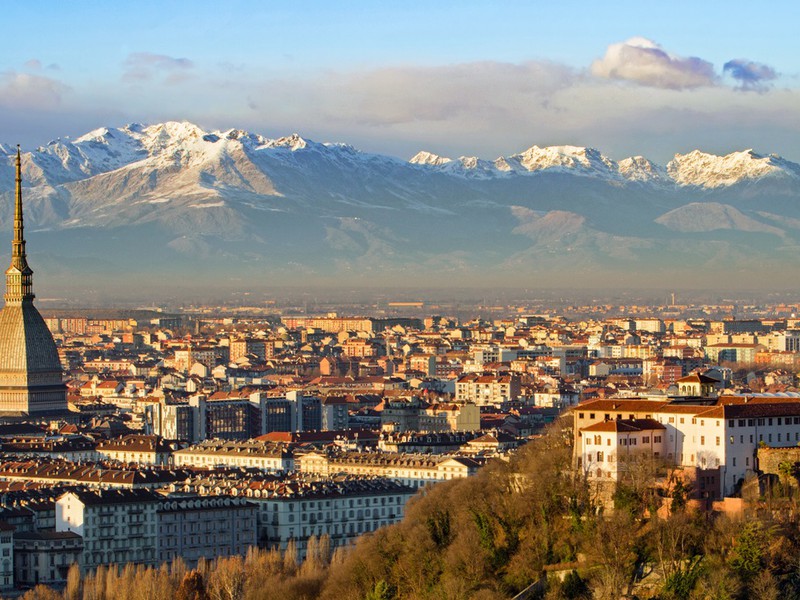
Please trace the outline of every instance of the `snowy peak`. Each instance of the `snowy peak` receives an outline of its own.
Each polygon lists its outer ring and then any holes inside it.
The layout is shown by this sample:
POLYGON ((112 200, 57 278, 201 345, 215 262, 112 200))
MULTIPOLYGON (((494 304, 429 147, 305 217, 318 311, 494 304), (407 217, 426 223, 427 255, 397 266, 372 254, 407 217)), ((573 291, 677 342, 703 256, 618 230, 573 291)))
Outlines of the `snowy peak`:
POLYGON ((272 148, 287 148, 293 152, 299 150, 305 149, 309 146, 308 142, 296 133, 289 136, 282 137, 276 140, 271 140, 266 143, 266 146, 272 148))
POLYGON ((413 164, 421 165, 456 174, 471 176, 498 176, 513 173, 524 174, 553 169, 577 175, 610 178, 618 178, 616 162, 602 155, 597 149, 571 146, 540 147, 535 145, 521 153, 488 161, 474 157, 463 156, 456 160, 423 151, 414 156, 409 162, 413 164))
POLYGON ((433 166, 438 167, 452 162, 452 159, 440 156, 436 154, 425 151, 421 151, 409 160, 409 163, 419 165, 433 166))
POLYGON ((666 169, 641 156, 634 156, 619 161, 618 166, 619 173, 626 179, 630 181, 646 183, 672 183, 666 169))
POLYGON ((733 185, 746 181, 760 179, 764 177, 785 176, 800 177, 800 166, 775 155, 763 156, 750 149, 722 156, 718 156, 695 150, 687 154, 676 154, 673 160, 668 163, 667 170, 670 177, 679 185, 689 185, 707 188, 715 188, 733 185))
POLYGON ((535 145, 522 153, 508 158, 508 162, 517 164, 528 171, 539 171, 549 169, 566 169, 572 171, 577 171, 587 174, 606 176, 614 176, 617 170, 615 161, 603 156, 597 149, 572 146, 553 146, 541 148, 535 145))
POLYGON ((462 156, 455 160, 424 151, 423 150, 410 159, 409 163, 422 166, 435 168, 443 172, 447 173, 475 178, 490 178, 498 174, 498 168, 492 162, 484 160, 474 156, 462 156))

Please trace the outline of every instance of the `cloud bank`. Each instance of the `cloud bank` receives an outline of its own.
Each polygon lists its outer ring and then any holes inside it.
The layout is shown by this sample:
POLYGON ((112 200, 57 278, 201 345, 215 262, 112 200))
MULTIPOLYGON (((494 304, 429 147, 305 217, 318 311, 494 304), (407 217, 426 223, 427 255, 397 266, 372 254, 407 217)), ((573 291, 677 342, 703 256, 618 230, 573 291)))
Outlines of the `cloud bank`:
MULTIPOLYGON (((24 140, 38 134, 37 144, 59 136, 80 134, 99 126, 186 118, 208 128, 242 127, 271 137, 297 132, 314 140, 347 142, 361 149, 408 158, 423 149, 447 156, 474 155, 490 159, 524 150, 532 145, 567 144, 597 147, 616 159, 638 153, 663 163, 675 152, 686 152, 696 148, 723 153, 753 147, 764 153, 778 153, 800 162, 800 99, 797 88, 775 86, 780 77, 772 67, 747 59, 734 59, 717 68, 704 58, 682 56, 642 37, 610 45, 599 59, 581 68, 544 60, 516 63, 485 61, 433 66, 399 65, 360 70, 278 74, 242 66, 235 70, 224 64, 200 65, 190 59, 145 52, 130 54, 120 68, 119 77, 128 85, 76 86, 43 75, 44 71, 0 72, 0 106, 15 106, 15 111, 0 112, 0 130, 24 140)), ((57 75, 67 81, 64 68, 57 75)))

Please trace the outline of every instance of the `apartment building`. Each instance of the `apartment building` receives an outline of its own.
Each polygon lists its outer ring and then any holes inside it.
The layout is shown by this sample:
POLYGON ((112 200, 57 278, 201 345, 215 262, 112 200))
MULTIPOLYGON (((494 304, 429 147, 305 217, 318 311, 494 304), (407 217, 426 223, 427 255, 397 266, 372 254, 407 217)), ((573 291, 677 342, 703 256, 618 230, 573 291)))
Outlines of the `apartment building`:
POLYGON ((224 440, 213 439, 205 441, 175 452, 174 457, 175 466, 187 466, 214 467, 219 466, 249 468, 256 468, 268 472, 287 472, 293 470, 294 466, 293 455, 286 445, 253 439, 244 441, 224 440))
MULTIPOLYGON (((695 402, 628 399, 591 400, 572 409, 575 416, 575 455, 587 471, 600 469, 604 477, 612 479, 621 471, 601 463, 615 462, 623 447, 619 430, 611 431, 612 426, 601 424, 619 420, 623 422, 615 427, 636 427, 641 431, 629 432, 636 440, 636 450, 678 466, 700 469, 718 483, 716 489, 708 489, 709 496, 719 498, 733 494, 744 479, 758 469, 756 451, 761 444, 771 447, 792 447, 800 444, 800 394, 785 393, 780 395, 756 394, 699 399, 695 402), (598 460, 595 436, 602 434, 605 427, 609 434, 601 438, 604 444, 602 460, 598 460), (655 422, 664 427, 663 433, 656 433, 655 422), (654 438, 647 445, 639 440, 647 436, 654 438), (617 446, 609 433, 616 433, 617 446), (660 444, 654 441, 655 436, 662 436, 660 444), (592 429, 600 424, 600 432, 592 429)), ((623 451, 630 453, 632 448, 628 445, 623 451)))
POLYGON ((418 489, 432 483, 474 475, 481 464, 473 458, 448 455, 400 454, 373 452, 335 452, 325 453, 312 451, 295 458, 296 469, 302 473, 330 476, 340 474, 376 476, 395 480, 414 489, 418 489))
POLYGON ((101 565, 134 563, 154 566, 158 564, 157 545, 157 518, 158 494, 148 490, 83 490, 67 492, 56 501, 55 531, 60 532, 70 531, 83 537, 82 568, 90 572, 101 565))
POLYGON ((456 401, 460 403, 473 403, 479 406, 501 406, 519 398, 521 390, 520 380, 518 374, 504 375, 494 375, 470 373, 460 376, 456 382, 456 401))

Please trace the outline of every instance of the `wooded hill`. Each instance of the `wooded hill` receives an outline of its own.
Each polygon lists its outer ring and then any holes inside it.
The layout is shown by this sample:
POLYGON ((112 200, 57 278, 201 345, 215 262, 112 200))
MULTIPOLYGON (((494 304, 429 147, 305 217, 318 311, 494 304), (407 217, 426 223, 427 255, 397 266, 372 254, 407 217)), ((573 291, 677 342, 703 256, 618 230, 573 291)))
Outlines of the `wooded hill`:
POLYGON ((352 550, 331 552, 327 540, 311 540, 309 558, 299 566, 291 548, 283 555, 276 551, 253 550, 244 559, 236 557, 201 564, 192 571, 179 562, 156 569, 130 566, 103 569, 82 578, 75 568, 63 593, 40 587, 25 594, 24 599, 111 600, 298 600, 302 599, 343 600, 491 600, 511 597, 528 588, 528 598, 558 598, 763 599, 800 597, 800 532, 797 525, 797 493, 788 480, 778 482, 769 494, 747 501, 745 520, 735 520, 690 509, 685 500, 686 490, 679 485, 670 488, 671 514, 651 517, 662 500, 653 490, 654 474, 638 475, 618 486, 612 510, 599 507, 582 473, 572 468, 572 421, 567 417, 551 427, 544 436, 523 447, 508 462, 494 461, 472 478, 441 483, 419 494, 409 505, 403 522, 363 537, 352 550))

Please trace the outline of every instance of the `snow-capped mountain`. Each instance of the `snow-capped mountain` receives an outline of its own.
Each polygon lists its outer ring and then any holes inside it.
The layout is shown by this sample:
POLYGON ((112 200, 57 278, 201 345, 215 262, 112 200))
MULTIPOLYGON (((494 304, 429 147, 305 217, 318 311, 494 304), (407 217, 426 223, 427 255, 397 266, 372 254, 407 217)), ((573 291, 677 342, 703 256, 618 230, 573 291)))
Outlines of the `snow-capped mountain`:
POLYGON ((709 154, 696 150, 685 155, 677 154, 667 166, 668 175, 679 185, 691 185, 707 188, 716 188, 759 179, 766 177, 785 176, 800 178, 800 166, 775 155, 762 156, 751 149, 732 153, 722 157, 709 154))
MULTIPOLYGON (((448 158, 422 151, 409 161, 360 151, 347 144, 319 143, 294 135, 270 138, 240 130, 208 131, 188 122, 97 129, 73 140, 63 139, 23 154, 26 220, 34 267, 42 263, 55 282, 72 281, 78 266, 91 257, 91 273, 119 279, 157 275, 164 286, 199 277, 218 282, 222 273, 253 285, 315 281, 473 284, 481 281, 513 286, 526 281, 596 285, 603 282, 661 285, 668 276, 686 277, 694 285, 742 273, 752 265, 754 277, 772 278, 800 266, 800 166, 780 157, 745 151, 719 157, 698 151, 677 156, 665 167, 639 156, 614 161, 596 149, 571 146, 535 147, 491 161, 473 157, 448 158)), ((0 218, 6 238, 10 237, 14 146, 0 144, 0 218)))
POLYGON ((459 159, 461 170, 452 169, 453 160, 423 151, 414 156, 409 162, 450 172, 460 172, 467 174, 481 162, 482 172, 496 175, 533 173, 545 171, 560 171, 573 175, 625 181, 670 183, 681 186, 695 186, 709 189, 734 185, 768 176, 785 176, 800 178, 800 166, 776 155, 762 156, 751 150, 735 152, 725 156, 717 156, 696 150, 684 155, 678 154, 665 166, 658 165, 642 156, 629 157, 617 162, 605 156, 598 149, 570 146, 554 146, 541 148, 535 145, 523 152, 506 157, 499 157, 493 161, 493 171, 488 162, 477 159, 459 159))

